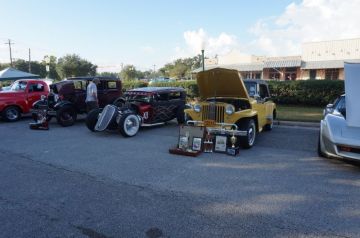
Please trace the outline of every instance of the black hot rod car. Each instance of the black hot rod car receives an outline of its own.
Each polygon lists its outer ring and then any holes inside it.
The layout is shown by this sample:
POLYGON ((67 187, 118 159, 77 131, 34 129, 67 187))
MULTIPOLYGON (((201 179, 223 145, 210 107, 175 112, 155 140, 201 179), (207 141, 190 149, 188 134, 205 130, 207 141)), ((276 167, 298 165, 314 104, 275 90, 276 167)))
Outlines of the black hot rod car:
POLYGON ((181 124, 185 122, 184 113, 186 98, 186 93, 183 88, 171 87, 147 87, 143 88, 139 88, 127 91, 122 103, 117 103, 116 105, 110 104, 101 109, 94 109, 87 114, 86 124, 89 130, 94 131, 115 130, 119 130, 122 135, 126 137, 130 137, 136 135, 140 127, 153 126, 160 125, 175 118, 181 124))

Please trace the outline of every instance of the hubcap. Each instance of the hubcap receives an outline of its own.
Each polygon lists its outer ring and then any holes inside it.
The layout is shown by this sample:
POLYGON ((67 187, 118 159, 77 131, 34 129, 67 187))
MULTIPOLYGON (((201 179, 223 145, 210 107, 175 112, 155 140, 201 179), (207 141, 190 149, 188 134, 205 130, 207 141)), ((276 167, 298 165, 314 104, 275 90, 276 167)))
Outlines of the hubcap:
POLYGON ((135 135, 137 132, 139 127, 139 123, 138 119, 134 116, 129 116, 125 121, 124 128, 127 134, 131 136, 135 135))
POLYGON ((249 145, 253 145, 253 144, 255 140, 255 131, 253 127, 254 126, 251 126, 248 131, 248 137, 249 145))
POLYGON ((6 115, 8 119, 12 120, 16 120, 19 116, 19 114, 17 110, 15 109, 9 109, 8 111, 7 109, 6 115))

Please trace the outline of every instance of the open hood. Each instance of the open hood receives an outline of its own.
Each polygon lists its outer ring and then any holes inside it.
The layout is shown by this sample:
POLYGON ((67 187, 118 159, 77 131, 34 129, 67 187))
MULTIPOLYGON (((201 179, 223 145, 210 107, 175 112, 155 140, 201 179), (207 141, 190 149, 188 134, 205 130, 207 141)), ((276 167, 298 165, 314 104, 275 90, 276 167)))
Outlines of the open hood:
POLYGON ((215 97, 228 97, 245 98, 249 99, 248 93, 239 73, 237 70, 233 70, 221 68, 212 69, 200 72, 197 75, 197 82, 199 89, 200 97, 204 99, 215 97))
POLYGON ((360 89, 360 63, 346 63, 345 61, 345 80, 346 114, 346 119, 348 126, 355 127, 360 127, 360 108, 359 103, 360 97, 359 93, 360 89))

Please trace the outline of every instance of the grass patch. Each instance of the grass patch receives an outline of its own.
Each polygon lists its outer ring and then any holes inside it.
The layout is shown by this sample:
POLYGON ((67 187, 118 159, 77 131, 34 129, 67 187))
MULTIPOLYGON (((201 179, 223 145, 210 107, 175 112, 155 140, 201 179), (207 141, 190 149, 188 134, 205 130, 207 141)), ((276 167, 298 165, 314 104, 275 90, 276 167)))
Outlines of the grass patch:
POLYGON ((323 115, 323 108, 321 107, 298 106, 295 105, 277 105, 277 118, 278 120, 291 121, 295 121, 314 122, 318 122, 322 119, 323 115))

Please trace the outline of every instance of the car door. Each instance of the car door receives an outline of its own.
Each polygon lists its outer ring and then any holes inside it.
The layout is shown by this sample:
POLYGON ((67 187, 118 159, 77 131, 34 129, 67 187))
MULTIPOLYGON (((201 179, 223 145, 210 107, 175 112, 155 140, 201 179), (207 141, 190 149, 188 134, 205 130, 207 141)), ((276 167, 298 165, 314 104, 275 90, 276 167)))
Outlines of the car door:
POLYGON ((75 80, 73 81, 74 87, 74 94, 75 96, 74 103, 76 107, 79 112, 85 112, 86 110, 86 101, 85 103, 86 97, 86 89, 87 85, 85 84, 88 83, 84 80, 75 80))
POLYGON ((31 108, 34 102, 39 101, 42 95, 47 96, 47 91, 45 90, 45 86, 43 83, 39 82, 32 82, 28 84, 27 89, 27 93, 26 100, 27 98, 28 109, 32 109, 31 108))
POLYGON ((106 81, 102 80, 101 79, 99 84, 97 84, 97 90, 99 105, 100 108, 104 108, 107 104, 109 104, 107 97, 106 85, 106 81))
POLYGON ((121 90, 119 84, 121 82, 114 80, 107 80, 106 82, 105 80, 104 96, 104 100, 106 100, 106 104, 110 104, 114 102, 115 100, 121 96, 121 90))
POLYGON ((165 122, 171 120, 173 115, 173 112, 176 106, 172 105, 169 99, 169 93, 167 92, 158 92, 160 93, 155 93, 154 98, 153 109, 154 107, 153 118, 153 123, 165 122))
POLYGON ((259 128, 261 128, 267 124, 267 119, 269 107, 269 102, 265 99, 269 98, 269 95, 267 87, 265 84, 257 84, 257 96, 256 98, 257 102, 255 106, 256 109, 258 114, 258 120, 259 128))

